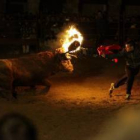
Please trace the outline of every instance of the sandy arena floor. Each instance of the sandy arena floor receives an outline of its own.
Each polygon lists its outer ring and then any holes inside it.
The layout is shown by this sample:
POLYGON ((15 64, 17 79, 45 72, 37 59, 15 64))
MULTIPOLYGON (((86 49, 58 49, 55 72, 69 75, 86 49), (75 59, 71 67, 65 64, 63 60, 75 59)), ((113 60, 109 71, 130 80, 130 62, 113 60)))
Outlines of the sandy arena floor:
MULTIPOLYGON (((13 102, 9 102, 4 99, 0 98, 0 106, 1 110, 0 113, 0 117, 7 113, 14 112, 18 112, 26 116, 31 119, 37 128, 38 132, 39 140, 93 140, 97 139, 99 140, 98 136, 101 136, 111 120, 116 117, 116 115, 124 109, 130 107, 138 106, 140 102, 140 75, 138 75, 134 84, 132 95, 132 99, 129 101, 125 101, 125 86, 122 87, 116 90, 112 98, 108 97, 108 90, 111 82, 115 81, 124 74, 124 62, 116 64, 108 60, 101 58, 94 58, 88 59, 75 60, 74 64, 75 66, 75 70, 73 74, 64 73, 60 73, 50 78, 51 83, 52 81, 52 86, 50 90, 47 94, 41 95, 35 95, 29 90, 24 90, 21 88, 18 89, 19 93, 19 97, 17 101, 13 102)), ((37 90, 41 90, 40 86, 37 90)))

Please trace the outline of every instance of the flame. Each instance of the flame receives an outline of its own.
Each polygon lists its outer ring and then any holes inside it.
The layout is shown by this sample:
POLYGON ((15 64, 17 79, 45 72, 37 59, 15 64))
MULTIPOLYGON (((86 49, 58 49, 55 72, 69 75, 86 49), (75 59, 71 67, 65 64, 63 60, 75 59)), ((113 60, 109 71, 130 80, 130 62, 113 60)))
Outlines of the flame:
POLYGON ((78 41, 80 44, 81 45, 77 48, 75 48, 77 49, 73 51, 77 51, 80 50, 83 39, 83 37, 81 33, 73 26, 70 26, 70 29, 66 30, 65 32, 64 39, 62 44, 62 48, 64 52, 68 52, 69 51, 69 47, 74 41, 78 41))

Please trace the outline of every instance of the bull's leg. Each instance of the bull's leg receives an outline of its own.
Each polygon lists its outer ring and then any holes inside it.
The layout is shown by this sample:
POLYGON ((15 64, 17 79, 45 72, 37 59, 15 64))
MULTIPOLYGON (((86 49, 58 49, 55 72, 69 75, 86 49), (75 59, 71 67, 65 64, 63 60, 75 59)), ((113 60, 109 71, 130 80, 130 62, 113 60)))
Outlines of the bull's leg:
POLYGON ((41 85, 45 86, 45 89, 44 89, 40 92, 44 94, 48 93, 49 89, 50 91, 51 84, 49 80, 43 80, 41 84, 41 85))
POLYGON ((12 83, 8 81, 4 81, 2 84, 1 82, 0 95, 2 98, 6 98, 8 100, 12 100, 13 98, 13 88, 11 84, 12 83))
POLYGON ((51 85, 50 81, 46 80, 45 81, 44 85, 46 86, 44 90, 45 90, 46 93, 48 93, 50 89, 51 85))

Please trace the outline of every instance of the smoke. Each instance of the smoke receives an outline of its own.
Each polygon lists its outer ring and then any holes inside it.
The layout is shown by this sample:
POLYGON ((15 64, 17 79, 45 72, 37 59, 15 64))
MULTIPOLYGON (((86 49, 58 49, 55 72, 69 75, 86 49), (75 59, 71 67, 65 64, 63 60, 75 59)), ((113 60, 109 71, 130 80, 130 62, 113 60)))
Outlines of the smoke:
POLYGON ((45 45, 46 46, 51 50, 53 51, 56 50, 56 49, 61 47, 61 43, 59 39, 51 39, 53 40, 48 40, 45 45))
POLYGON ((100 133, 96 138, 90 140, 140 140, 140 106, 132 106, 134 107, 129 107, 121 109, 117 115, 107 122, 100 133))

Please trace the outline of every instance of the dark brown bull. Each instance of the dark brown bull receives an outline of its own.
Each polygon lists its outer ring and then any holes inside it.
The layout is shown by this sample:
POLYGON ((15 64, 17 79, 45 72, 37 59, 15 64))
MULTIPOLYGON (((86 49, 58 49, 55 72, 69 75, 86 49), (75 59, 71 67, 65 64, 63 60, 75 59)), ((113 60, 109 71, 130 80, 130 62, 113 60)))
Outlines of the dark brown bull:
POLYGON ((37 85, 43 85, 47 87, 49 90, 50 84, 47 80, 48 77, 55 73, 59 71, 63 71, 72 72, 73 70, 73 65, 72 65, 70 60, 65 59, 62 59, 62 54, 58 53, 46 52, 40 52, 40 53, 22 57, 21 58, 11 59, 0 60, 0 94, 5 93, 4 95, 5 95, 8 97, 12 96, 11 95, 16 98, 17 96, 15 88, 18 86, 28 86, 33 87, 37 85))

